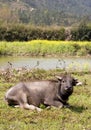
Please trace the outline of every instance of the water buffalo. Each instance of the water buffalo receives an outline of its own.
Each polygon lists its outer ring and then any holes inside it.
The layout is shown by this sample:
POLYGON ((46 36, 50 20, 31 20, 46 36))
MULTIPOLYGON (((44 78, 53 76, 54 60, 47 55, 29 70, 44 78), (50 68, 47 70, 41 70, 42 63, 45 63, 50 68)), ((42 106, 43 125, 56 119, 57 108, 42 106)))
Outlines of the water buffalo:
POLYGON ((40 111, 42 110, 39 108, 40 104, 44 104, 46 106, 51 106, 60 107, 60 108, 66 105, 69 97, 72 94, 73 90, 73 86, 77 85, 78 84, 77 79, 75 79, 68 74, 61 76, 56 76, 57 80, 50 80, 38 81, 22 82, 18 83, 17 85, 10 88, 5 95, 5 99, 8 104, 8 105, 16 107, 20 107, 22 108, 35 110, 40 111))

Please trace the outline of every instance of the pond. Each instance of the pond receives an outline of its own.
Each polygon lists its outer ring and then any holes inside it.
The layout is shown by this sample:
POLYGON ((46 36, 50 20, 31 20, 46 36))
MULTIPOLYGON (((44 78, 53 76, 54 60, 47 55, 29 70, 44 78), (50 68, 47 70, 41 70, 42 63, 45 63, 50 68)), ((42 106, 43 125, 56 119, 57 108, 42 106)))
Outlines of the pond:
POLYGON ((39 58, 23 57, 0 57, 0 69, 4 69, 10 67, 14 68, 18 68, 25 67, 30 69, 33 68, 37 68, 44 69, 46 70, 59 68, 64 69, 82 70, 86 69, 85 70, 87 69, 90 70, 91 68, 91 58, 81 57, 75 58, 77 57, 73 58, 65 58, 67 57, 63 58, 64 57, 60 58, 62 57, 58 58, 39 58))

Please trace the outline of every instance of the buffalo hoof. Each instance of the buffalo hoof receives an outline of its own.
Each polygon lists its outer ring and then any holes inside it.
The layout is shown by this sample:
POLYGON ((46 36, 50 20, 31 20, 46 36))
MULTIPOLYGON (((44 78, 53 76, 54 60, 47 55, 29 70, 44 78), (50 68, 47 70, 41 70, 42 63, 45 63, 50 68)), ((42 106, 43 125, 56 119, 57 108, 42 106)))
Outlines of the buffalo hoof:
POLYGON ((44 111, 40 108, 36 107, 37 112, 39 112, 44 111))

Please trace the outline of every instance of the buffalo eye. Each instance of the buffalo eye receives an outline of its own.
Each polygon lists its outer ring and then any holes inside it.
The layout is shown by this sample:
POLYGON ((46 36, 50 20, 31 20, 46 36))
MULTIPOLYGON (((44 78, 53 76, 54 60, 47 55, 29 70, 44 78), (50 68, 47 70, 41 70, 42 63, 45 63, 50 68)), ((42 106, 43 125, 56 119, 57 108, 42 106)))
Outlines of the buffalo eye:
POLYGON ((64 79, 62 82, 63 83, 65 83, 64 79))

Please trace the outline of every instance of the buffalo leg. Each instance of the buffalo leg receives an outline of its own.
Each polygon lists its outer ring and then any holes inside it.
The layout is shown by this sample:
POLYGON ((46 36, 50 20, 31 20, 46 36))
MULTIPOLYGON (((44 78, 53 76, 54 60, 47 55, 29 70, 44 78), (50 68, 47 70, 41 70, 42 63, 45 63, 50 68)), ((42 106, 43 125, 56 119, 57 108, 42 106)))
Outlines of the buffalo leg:
POLYGON ((41 109, 31 104, 32 105, 28 104, 28 103, 26 94, 23 94, 22 97, 19 98, 19 105, 14 106, 17 107, 19 107, 20 105, 20 107, 25 109, 34 110, 41 111, 41 109))
POLYGON ((20 104, 20 106, 18 105, 14 107, 19 107, 30 110, 37 110, 38 112, 42 111, 42 109, 37 107, 33 105, 29 105, 28 103, 23 103, 25 104, 20 104))
POLYGON ((16 105, 13 107, 18 108, 18 107, 30 110, 37 110, 38 112, 42 111, 42 109, 37 107, 33 105, 30 105, 26 103, 27 104, 16 105))
POLYGON ((62 103, 58 101, 54 100, 55 101, 45 101, 44 104, 47 105, 57 107, 62 108, 64 106, 63 103, 62 103))

